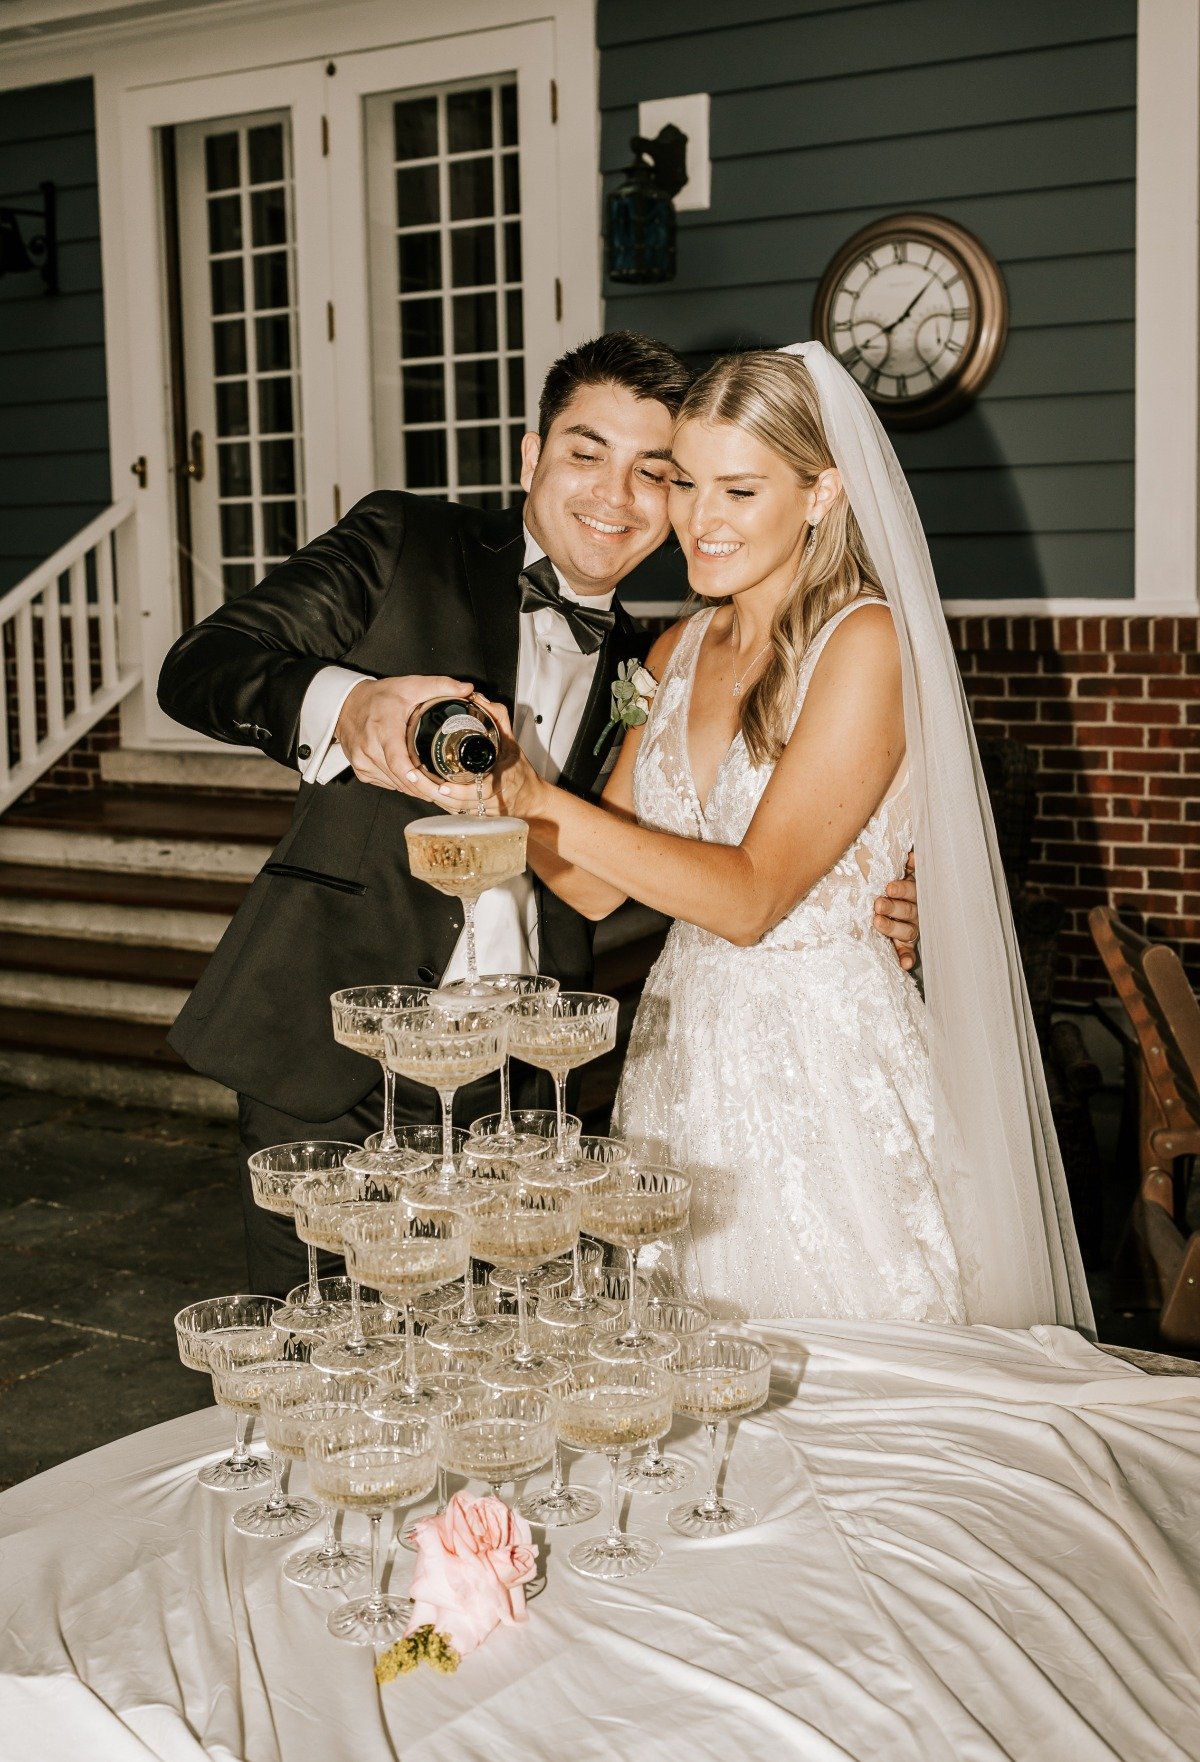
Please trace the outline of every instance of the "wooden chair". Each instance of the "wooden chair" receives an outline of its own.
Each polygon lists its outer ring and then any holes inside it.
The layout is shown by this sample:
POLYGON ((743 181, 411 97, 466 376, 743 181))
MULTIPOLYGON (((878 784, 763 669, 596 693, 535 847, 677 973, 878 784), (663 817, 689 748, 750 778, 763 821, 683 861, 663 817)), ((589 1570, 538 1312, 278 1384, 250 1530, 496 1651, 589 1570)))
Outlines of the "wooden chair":
POLYGON ((1089 915, 1089 928, 1134 1032, 1129 1054, 1135 1059, 1139 1187, 1114 1264, 1114 1300, 1119 1306, 1159 1308, 1159 1330, 1165 1342, 1200 1346, 1200 1231, 1188 1232, 1186 1208, 1194 1157, 1200 1152, 1200 1008, 1177 956, 1167 945, 1154 945, 1123 923, 1111 907, 1095 907, 1089 915))

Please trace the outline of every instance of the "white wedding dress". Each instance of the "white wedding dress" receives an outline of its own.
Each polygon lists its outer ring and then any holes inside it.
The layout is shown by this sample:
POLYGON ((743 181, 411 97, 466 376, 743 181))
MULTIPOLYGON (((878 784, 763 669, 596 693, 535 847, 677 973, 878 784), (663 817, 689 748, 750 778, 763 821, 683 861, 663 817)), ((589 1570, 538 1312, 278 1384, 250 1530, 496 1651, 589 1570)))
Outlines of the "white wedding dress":
MULTIPOLYGON (((612 1129, 693 1178, 691 1225, 705 1300, 715 1316, 860 1318, 961 1322, 966 1314, 959 1267, 934 1177, 934 1121, 924 1004, 917 986, 871 923, 873 901, 903 870, 913 836, 906 776, 846 853, 794 909, 751 948, 677 920, 644 988, 618 1092, 612 1129)), ((706 808, 700 804, 689 764, 687 726, 697 656, 713 611, 694 615, 670 659, 643 733, 633 776, 638 821, 676 835, 735 845, 743 838, 773 769, 753 766, 739 733, 721 763, 706 808)), ((859 599, 827 622, 804 657, 798 683, 796 718, 817 661, 834 629, 868 600, 859 599)))

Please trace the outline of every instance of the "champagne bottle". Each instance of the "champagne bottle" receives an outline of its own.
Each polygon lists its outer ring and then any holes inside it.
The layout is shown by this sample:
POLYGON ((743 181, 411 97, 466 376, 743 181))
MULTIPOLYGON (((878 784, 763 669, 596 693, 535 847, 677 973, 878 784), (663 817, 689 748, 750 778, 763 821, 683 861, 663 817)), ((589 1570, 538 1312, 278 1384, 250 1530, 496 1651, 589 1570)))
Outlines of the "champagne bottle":
POLYGON ((479 703, 457 698, 431 700, 418 708, 409 724, 408 737, 411 754, 428 775, 443 781, 460 781, 468 777, 482 777, 494 767, 500 748, 499 730, 490 714, 479 703))

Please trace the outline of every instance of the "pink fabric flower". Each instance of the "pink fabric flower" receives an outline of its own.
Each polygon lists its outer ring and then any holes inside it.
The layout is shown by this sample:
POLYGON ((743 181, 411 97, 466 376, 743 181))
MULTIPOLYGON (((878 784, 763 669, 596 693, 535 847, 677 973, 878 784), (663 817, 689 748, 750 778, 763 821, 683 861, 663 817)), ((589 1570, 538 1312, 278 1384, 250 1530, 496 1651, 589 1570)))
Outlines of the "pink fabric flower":
POLYGON ((410 1592, 414 1609, 406 1633, 428 1624, 447 1636, 462 1656, 478 1647, 497 1625, 521 1623, 527 1619, 524 1585, 534 1577, 538 1552, 528 1522, 493 1495, 472 1499, 460 1492, 450 1500, 443 1514, 423 1518, 415 1525, 417 1562, 410 1592))

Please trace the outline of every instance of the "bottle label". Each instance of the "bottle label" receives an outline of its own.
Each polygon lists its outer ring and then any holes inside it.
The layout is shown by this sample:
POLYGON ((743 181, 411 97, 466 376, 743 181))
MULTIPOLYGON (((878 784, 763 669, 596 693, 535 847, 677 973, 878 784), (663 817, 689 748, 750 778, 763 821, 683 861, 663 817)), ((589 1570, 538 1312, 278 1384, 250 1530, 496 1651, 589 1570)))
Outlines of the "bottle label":
POLYGON ((464 713, 447 717, 440 725, 437 733, 443 738, 455 733, 478 732, 490 738, 489 730, 479 718, 464 713))

